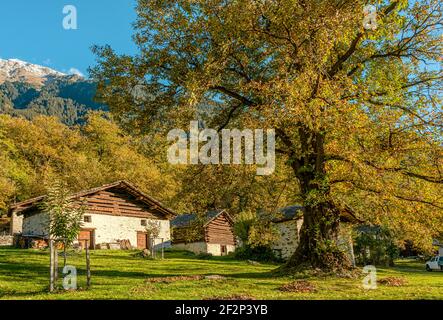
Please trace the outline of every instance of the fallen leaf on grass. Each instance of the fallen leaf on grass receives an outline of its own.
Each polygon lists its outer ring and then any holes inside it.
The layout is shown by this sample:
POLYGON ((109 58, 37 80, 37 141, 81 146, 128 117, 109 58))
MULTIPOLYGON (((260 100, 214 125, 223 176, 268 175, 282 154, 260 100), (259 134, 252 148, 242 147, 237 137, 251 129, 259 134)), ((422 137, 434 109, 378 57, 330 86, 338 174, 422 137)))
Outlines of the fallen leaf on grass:
POLYGON ((196 275, 194 276, 176 276, 164 277, 160 277, 150 278, 146 279, 146 282, 153 283, 170 283, 178 281, 191 281, 200 280, 204 279, 204 277, 200 275, 196 275))
POLYGON ((388 277, 381 279, 377 282, 383 285, 390 286, 394 286, 396 287, 403 286, 407 284, 407 280, 403 278, 399 277, 388 277))
POLYGON ((242 294, 233 294, 233 295, 221 297, 216 296, 214 297, 209 297, 202 300, 257 300, 253 297, 248 295, 242 294))
POLYGON ((307 293, 316 291, 316 289, 315 285, 305 280, 297 280, 281 286, 279 288, 280 291, 289 292, 307 293))

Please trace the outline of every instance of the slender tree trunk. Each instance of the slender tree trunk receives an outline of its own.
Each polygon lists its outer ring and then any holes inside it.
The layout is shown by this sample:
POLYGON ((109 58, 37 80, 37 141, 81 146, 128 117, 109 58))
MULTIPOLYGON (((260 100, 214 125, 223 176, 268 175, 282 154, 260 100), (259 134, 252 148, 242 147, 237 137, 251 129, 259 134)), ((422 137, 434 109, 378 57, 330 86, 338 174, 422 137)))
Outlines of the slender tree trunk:
POLYGON ((305 127, 299 130, 299 135, 302 148, 302 155, 300 156, 294 152, 294 157, 299 157, 293 161, 293 168, 296 176, 300 183, 304 209, 303 216, 303 224, 300 231, 300 236, 299 243, 294 254, 287 263, 285 268, 296 269, 318 268, 324 271, 330 271, 350 268, 351 264, 347 256, 337 247, 337 240, 339 231, 340 211, 332 202, 330 192, 330 187, 326 176, 324 144, 324 136, 322 133, 314 132, 305 127))
POLYGON ((89 289, 91 285, 91 279, 90 262, 89 244, 89 241, 86 241, 85 251, 86 257, 86 266, 87 284, 87 288, 89 289))
POLYGON ((68 242, 64 241, 63 256, 64 254, 64 267, 66 266, 67 262, 67 243, 68 242))
POLYGON ((52 292, 54 291, 54 246, 53 241, 51 238, 49 241, 50 260, 50 280, 49 291, 52 292))
POLYGON ((58 242, 54 241, 54 283, 55 289, 57 289, 58 273, 58 256, 57 243, 58 242))

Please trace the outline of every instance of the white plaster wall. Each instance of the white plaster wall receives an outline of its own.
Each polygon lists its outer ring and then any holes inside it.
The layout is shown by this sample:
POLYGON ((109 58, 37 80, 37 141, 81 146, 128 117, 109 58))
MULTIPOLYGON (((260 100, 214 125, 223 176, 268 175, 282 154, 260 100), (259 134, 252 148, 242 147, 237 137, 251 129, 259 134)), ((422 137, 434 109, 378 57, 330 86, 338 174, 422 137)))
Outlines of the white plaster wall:
MULTIPOLYGON (((209 253, 213 255, 214 256, 221 256, 221 244, 216 244, 208 243, 207 246, 207 253, 209 253)), ((227 251, 227 253, 234 252, 235 250, 235 246, 231 245, 226 245, 227 251)))
MULTIPOLYGON (((137 231, 146 232, 146 228, 140 224, 142 219, 143 218, 120 216, 116 216, 86 213, 87 216, 91 216, 91 222, 89 223, 84 222, 82 228, 95 228, 95 244, 116 242, 118 240, 123 240, 128 239, 133 247, 137 247, 137 231)), ((157 247, 161 246, 161 238, 163 238, 164 246, 169 248, 170 244, 170 226, 168 220, 156 220, 144 219, 148 221, 155 221, 160 223, 160 233, 155 244, 157 247)))
POLYGON ((10 229, 11 235, 19 234, 22 233, 23 229, 23 215, 18 216, 15 212, 13 212, 11 218, 11 224, 10 229))
MULTIPOLYGON (((213 244, 202 242, 194 242, 190 243, 181 243, 173 244, 173 248, 177 249, 190 251, 196 253, 196 254, 203 253, 209 253, 213 255, 214 256, 220 256, 221 254, 221 245, 219 244, 213 244)), ((235 250, 235 246, 231 245, 227 245, 227 253, 236 251, 235 250)))
MULTIPOLYGON (((82 222, 82 228, 88 228, 95 229, 95 244, 116 242, 118 240, 128 239, 133 247, 137 247, 137 231, 146 232, 145 227, 141 225, 141 218, 121 216, 116 216, 86 213, 85 215, 91 216, 91 222, 89 223, 82 222)), ((47 236, 49 227, 49 216, 45 213, 40 213, 24 218, 23 223, 23 235, 28 236, 47 236)), ((160 248, 162 245, 161 240, 163 237, 163 247, 170 247, 170 229, 168 220, 152 220, 160 223, 160 233, 154 244, 156 248, 160 248)), ((145 220, 150 221, 150 219, 145 220)))
POLYGON ((23 235, 26 236, 36 236, 45 237, 48 235, 49 231, 49 215, 46 213, 39 213, 24 218, 23 221, 23 235))
POLYGON ((443 256, 443 247, 440 247, 439 250, 439 256, 443 256))
POLYGON ((207 251, 207 246, 205 242, 193 242, 191 243, 177 243, 173 244, 173 248, 181 250, 185 250, 193 252, 197 254, 202 253, 206 253, 207 251))

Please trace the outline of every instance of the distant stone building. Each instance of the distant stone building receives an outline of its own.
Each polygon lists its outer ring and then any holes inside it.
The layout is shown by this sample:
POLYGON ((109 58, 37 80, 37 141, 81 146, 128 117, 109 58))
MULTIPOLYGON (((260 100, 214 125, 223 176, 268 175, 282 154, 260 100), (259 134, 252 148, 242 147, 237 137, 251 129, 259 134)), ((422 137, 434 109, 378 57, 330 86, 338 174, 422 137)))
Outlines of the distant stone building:
POLYGON ((234 251, 236 246, 236 241, 233 229, 233 220, 225 210, 208 212, 203 218, 199 218, 196 214, 188 214, 180 215, 171 221, 172 233, 172 242, 173 248, 181 249, 191 251, 195 253, 207 253, 216 256, 222 256, 234 251))
POLYGON ((438 254, 439 256, 443 256, 443 241, 435 239, 433 241, 433 245, 437 247, 438 247, 438 254))
MULTIPOLYGON (((301 206, 294 205, 283 208, 279 210, 279 217, 273 220, 274 225, 277 229, 279 233, 279 239, 273 243, 272 248, 277 256, 284 260, 289 259, 295 251, 299 243, 300 236, 300 232, 303 222, 303 207, 301 206)), ((360 222, 352 213, 346 211, 342 213, 340 220, 340 227, 338 244, 347 254, 353 264, 355 263, 351 233, 350 229, 352 224, 360 222)))
MULTIPOLYGON (((142 192, 131 184, 125 181, 120 181, 74 194, 70 199, 86 204, 86 212, 83 217, 82 229, 79 234, 77 243, 83 247, 87 242, 90 248, 106 248, 111 247, 115 249, 115 245, 122 241, 129 242, 133 248, 144 249, 153 246, 170 246, 170 221, 176 214, 158 201, 142 192), (159 229, 159 235, 153 240, 148 238, 147 226, 149 222, 155 222, 159 229)), ((45 196, 41 196, 18 203, 12 206, 12 229, 15 235, 19 235, 22 240, 31 242, 33 240, 43 243, 48 239, 49 227, 49 215, 40 209, 39 204, 44 200, 45 196)))

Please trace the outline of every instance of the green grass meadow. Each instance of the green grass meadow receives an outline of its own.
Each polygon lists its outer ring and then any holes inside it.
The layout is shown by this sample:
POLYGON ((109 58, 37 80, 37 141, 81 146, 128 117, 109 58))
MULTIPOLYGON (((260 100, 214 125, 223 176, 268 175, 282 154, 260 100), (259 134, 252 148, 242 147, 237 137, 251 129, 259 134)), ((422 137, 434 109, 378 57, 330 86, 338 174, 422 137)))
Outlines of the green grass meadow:
MULTIPOLYGON (((377 279, 388 277, 400 277, 406 280, 406 285, 397 287, 378 284, 377 289, 369 290, 363 288, 362 280, 365 275, 356 278, 316 277, 304 278, 316 286, 316 291, 307 293, 289 292, 280 291, 279 287, 296 279, 292 276, 276 276, 271 272, 279 266, 275 264, 251 264, 246 261, 237 261, 230 257, 216 257, 206 260, 202 260, 186 252, 166 252, 164 260, 145 259, 137 256, 137 251, 115 251, 101 250, 91 251, 92 287, 85 291, 85 253, 69 252, 68 264, 76 267, 78 271, 78 291, 66 291, 62 289, 55 293, 48 293, 49 269, 49 254, 47 250, 28 250, 9 248, 0 248, 0 299, 157 299, 203 299, 226 298, 240 295, 258 299, 443 299, 443 272, 425 272, 423 263, 404 260, 397 261, 396 267, 388 268, 383 267, 377 268, 377 279), (188 276, 220 275, 226 278, 214 280, 206 279, 180 280, 167 283, 163 282, 153 282, 148 279, 159 277, 188 276)), ((61 271, 62 257, 59 257, 61 279, 63 275, 61 271)), ((62 278, 57 284, 62 287, 62 278)))

